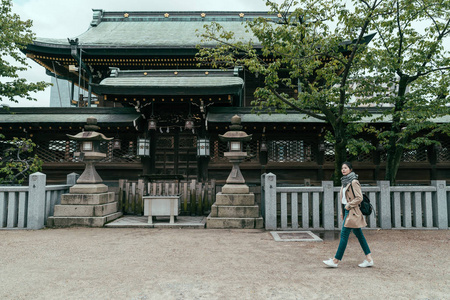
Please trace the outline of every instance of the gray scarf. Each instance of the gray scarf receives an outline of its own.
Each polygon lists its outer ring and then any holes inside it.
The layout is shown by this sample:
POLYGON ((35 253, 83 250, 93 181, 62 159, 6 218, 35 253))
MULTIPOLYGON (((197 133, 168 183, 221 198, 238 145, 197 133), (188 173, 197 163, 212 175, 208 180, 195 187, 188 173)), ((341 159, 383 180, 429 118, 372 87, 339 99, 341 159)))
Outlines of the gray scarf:
POLYGON ((342 177, 341 178, 341 182, 343 187, 345 187, 354 180, 357 179, 358 179, 358 175, 353 172, 349 173, 349 174, 342 177))

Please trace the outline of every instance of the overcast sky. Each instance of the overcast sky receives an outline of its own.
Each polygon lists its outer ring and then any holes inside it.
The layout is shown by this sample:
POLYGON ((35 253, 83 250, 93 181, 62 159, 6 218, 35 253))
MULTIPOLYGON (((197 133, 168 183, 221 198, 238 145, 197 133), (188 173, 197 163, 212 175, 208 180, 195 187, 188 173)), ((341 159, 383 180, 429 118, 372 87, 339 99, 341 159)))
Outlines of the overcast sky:
MULTIPOLYGON (((144 0, 78 0, 74 1, 60 0, 13 0, 13 12, 19 14, 22 20, 29 19, 33 21, 33 29, 37 37, 54 38, 65 38, 77 36, 86 31, 92 19, 92 9, 102 9, 106 11, 266 11, 265 0, 144 0)), ((38 81, 45 81, 50 82, 50 77, 45 74, 45 69, 30 59, 29 60, 31 67, 27 72, 21 73, 21 77, 33 82, 38 81)), ((27 106, 44 107, 49 106, 50 92, 50 87, 43 92, 37 93, 33 96, 38 99, 37 103, 24 100, 18 103, 8 102, 2 102, 13 107, 22 106, 27 106)))

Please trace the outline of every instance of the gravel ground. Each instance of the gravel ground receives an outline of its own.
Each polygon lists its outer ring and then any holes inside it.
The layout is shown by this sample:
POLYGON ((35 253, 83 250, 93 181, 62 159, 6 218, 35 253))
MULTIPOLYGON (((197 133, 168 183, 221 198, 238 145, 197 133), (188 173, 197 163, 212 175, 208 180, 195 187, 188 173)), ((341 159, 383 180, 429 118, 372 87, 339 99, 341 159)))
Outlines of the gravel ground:
POLYGON ((260 230, 147 229, 70 228, 33 231, 5 230, 0 231, 0 299, 339 299, 450 299, 450 230, 366 230, 365 234, 373 254, 375 268, 360 269, 357 265, 365 258, 355 236, 351 235, 345 256, 337 269, 326 269, 321 261, 335 254, 339 240, 326 240, 322 242, 275 242, 269 232, 260 230))

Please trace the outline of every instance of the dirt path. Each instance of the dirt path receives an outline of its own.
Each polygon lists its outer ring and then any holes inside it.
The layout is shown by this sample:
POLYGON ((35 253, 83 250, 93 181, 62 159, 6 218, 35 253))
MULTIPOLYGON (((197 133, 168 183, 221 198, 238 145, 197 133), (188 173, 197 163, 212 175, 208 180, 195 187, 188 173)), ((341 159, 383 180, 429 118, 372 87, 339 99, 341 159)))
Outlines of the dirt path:
POLYGON ((363 270, 356 265, 364 258, 355 236, 351 235, 348 247, 343 260, 338 269, 326 269, 321 261, 330 257, 335 253, 339 241, 309 242, 275 242, 269 232, 258 230, 145 229, 70 228, 33 231, 0 231, 0 299, 338 299, 450 299, 450 230, 396 231, 364 231, 372 251, 376 267, 363 270))

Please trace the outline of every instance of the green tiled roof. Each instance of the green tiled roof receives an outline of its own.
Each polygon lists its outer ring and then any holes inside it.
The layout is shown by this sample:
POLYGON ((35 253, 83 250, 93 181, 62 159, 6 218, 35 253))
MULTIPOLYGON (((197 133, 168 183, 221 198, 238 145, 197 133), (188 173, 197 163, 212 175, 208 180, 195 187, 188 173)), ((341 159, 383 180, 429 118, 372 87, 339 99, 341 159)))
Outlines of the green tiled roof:
MULTIPOLYGON (((211 107, 208 111, 207 118, 207 122, 212 123, 229 123, 232 117, 236 114, 240 116, 242 123, 324 123, 326 122, 307 115, 292 111, 287 112, 286 114, 276 113, 269 114, 265 112, 258 114, 250 108, 222 107, 211 107)), ((382 116, 382 109, 370 109, 370 110, 374 117, 366 117, 362 118, 361 123, 371 123, 373 118, 382 116)), ((432 121, 436 123, 450 123, 450 116, 434 118, 432 121)), ((373 123, 391 123, 391 118, 386 118, 382 121, 376 121, 373 123)))
MULTIPOLYGON (((202 39, 198 35, 204 32, 203 26, 212 22, 219 22, 225 30, 234 32, 236 40, 255 41, 255 47, 257 42, 252 33, 246 31, 245 22, 259 16, 270 18, 277 22, 278 16, 269 15, 265 12, 107 12, 100 10, 94 10, 94 17, 88 30, 78 36, 80 47, 101 47, 108 46, 114 48, 128 47, 135 48, 171 48, 175 47, 186 48, 193 48, 200 43, 202 39)), ((52 44, 68 46, 67 39, 38 38, 34 44, 52 44)), ((211 42, 202 46, 214 46, 216 42, 211 42)))
POLYGON ((142 94, 144 90, 146 94, 167 95, 180 93, 186 95, 207 94, 211 95, 218 94, 239 94, 244 87, 244 83, 243 79, 237 76, 233 76, 233 71, 209 70, 182 70, 178 71, 174 70, 144 71, 123 71, 115 69, 110 77, 106 78, 98 84, 93 84, 93 91, 100 94, 142 94))
POLYGON ((43 124, 47 123, 52 124, 56 124, 67 123, 85 125, 88 117, 95 117, 99 125, 106 124, 118 124, 131 126, 140 118, 140 114, 133 108, 10 108, 8 111, 0 109, 0 124, 34 124, 36 123, 43 124))
POLYGON ((102 86, 125 86, 134 87, 138 86, 147 87, 159 87, 163 88, 168 87, 180 88, 199 87, 215 87, 219 88, 229 86, 235 86, 238 88, 242 88, 244 83, 242 78, 238 77, 141 77, 117 78, 111 77, 103 80, 100 84, 102 86))

